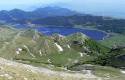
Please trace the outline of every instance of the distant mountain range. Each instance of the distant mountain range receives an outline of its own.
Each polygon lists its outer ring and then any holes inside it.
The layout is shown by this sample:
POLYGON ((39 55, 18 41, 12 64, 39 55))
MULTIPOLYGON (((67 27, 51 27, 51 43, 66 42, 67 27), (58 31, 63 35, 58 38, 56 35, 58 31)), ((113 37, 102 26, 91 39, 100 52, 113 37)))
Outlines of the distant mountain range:
POLYGON ((70 9, 58 7, 46 7, 42 8, 37 8, 36 10, 30 11, 25 11, 18 9, 14 9, 9 11, 5 11, 5 10, 0 11, 0 20, 7 22, 5 23, 22 24, 26 24, 30 22, 30 23, 35 24, 41 25, 44 26, 62 26, 67 27, 65 26, 71 27, 75 27, 86 28, 84 27, 94 28, 108 32, 113 32, 123 34, 125 34, 125 19, 117 19, 109 17, 100 16, 96 16, 92 15, 79 13, 75 11, 70 10, 70 9))
POLYGON ((32 11, 24 11, 19 9, 15 9, 8 11, 4 10, 0 11, 0 20, 3 20, 8 22, 13 21, 27 19, 32 19, 43 18, 53 16, 69 16, 78 14, 80 14, 75 11, 70 10, 65 8, 55 7, 45 7, 43 8, 37 8, 36 10, 32 11))

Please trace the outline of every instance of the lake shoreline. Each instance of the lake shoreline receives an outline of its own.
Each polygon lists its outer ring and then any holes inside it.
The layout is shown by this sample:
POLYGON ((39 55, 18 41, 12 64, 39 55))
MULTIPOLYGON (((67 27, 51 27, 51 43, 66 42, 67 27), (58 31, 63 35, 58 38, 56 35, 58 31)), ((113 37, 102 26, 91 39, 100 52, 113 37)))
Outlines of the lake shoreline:
POLYGON ((98 41, 101 40, 103 40, 109 37, 110 35, 110 34, 104 31, 93 28, 81 28, 75 27, 65 26, 67 27, 61 26, 52 26, 54 25, 50 26, 36 25, 34 27, 32 26, 33 27, 26 25, 28 26, 24 25, 26 26, 21 25, 19 26, 15 26, 15 28, 19 29, 23 28, 21 29, 25 28, 23 29, 29 29, 30 28, 38 30, 39 32, 44 34, 47 35, 51 35, 55 33, 60 34, 66 36, 67 36, 74 33, 81 32, 84 34, 85 34, 91 38, 98 41))

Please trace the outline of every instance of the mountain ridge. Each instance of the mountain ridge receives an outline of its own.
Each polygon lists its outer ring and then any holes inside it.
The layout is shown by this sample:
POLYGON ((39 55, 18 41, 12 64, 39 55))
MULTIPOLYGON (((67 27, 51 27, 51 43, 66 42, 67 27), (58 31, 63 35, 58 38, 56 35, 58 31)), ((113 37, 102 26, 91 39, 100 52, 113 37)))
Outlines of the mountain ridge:
POLYGON ((0 15, 1 13, 0 18, 2 20, 8 21, 19 20, 26 19, 43 18, 51 16, 68 16, 76 14, 79 14, 76 12, 65 8, 57 7, 45 7, 43 8, 37 8, 36 10, 30 11, 26 11, 19 9, 15 9, 8 11, 4 10, 0 11, 0 15), (5 16, 5 17, 3 20, 3 16, 5 16), (58 10, 58 14, 57 12, 58 10))
MULTIPOLYGON (((0 28, 0 58, 1 56, 0 60, 0 66, 1 70, 0 79, 4 79, 7 80, 11 78, 12 80, 16 80, 17 78, 22 79, 26 78, 29 79, 34 79, 41 80, 41 77, 45 77, 44 78, 44 80, 50 79, 51 77, 51 80, 55 80, 55 77, 57 80, 61 80, 62 76, 58 76, 58 75, 62 75, 63 71, 68 71, 72 73, 66 73, 65 77, 63 74, 63 78, 63 79, 70 80, 70 79, 75 80, 79 80, 79 79, 78 75, 77 77, 73 76, 74 75, 79 74, 83 76, 79 78, 84 80, 84 78, 87 80, 91 79, 93 80, 97 79, 101 80, 105 80, 107 78, 112 80, 116 80, 121 79, 119 80, 124 80, 124 70, 120 70, 120 68, 124 67, 123 63, 125 63, 125 61, 123 61, 124 57, 124 55, 125 49, 120 48, 112 49, 106 47, 86 36, 85 34, 81 33, 75 33, 68 36, 63 36, 59 34, 54 34, 51 36, 46 36, 33 29, 19 30, 13 28, 9 26, 1 25, 0 28), (48 72, 46 76, 42 71, 46 71, 46 68, 42 68, 43 66, 48 68, 54 70, 54 69, 58 71, 56 75, 55 74, 49 77, 48 76, 48 72), (69 77, 66 75, 70 75, 73 74, 73 75, 69 77), (119 57, 123 57, 121 60, 119 57), (42 76, 42 72, 44 75, 45 76, 42 76), (39 68, 41 66, 42 70, 39 68), (40 75, 39 77, 35 75, 40 75), (3 64, 2 60, 3 61, 5 62, 3 64), (15 66, 19 66, 20 67, 15 67, 15 66), (106 67, 106 66, 110 66, 111 67, 106 67), (116 67, 117 68, 112 68, 112 67, 116 67), (108 74, 108 77, 107 75, 103 74, 108 74), (101 65, 103 66, 98 66, 101 65), (59 71, 61 70, 62 72, 59 71)), ((50 72, 51 71, 47 69, 47 71, 49 71, 50 72)))

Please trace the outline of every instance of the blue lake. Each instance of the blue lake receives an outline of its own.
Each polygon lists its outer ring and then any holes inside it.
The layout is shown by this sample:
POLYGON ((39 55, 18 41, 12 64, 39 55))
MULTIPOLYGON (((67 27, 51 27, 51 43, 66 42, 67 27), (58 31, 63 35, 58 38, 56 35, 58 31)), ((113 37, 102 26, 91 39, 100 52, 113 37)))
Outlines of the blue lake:
MULTIPOLYGON (((36 29, 40 32, 46 35, 51 35, 55 33, 56 33, 67 36, 68 35, 72 34, 73 33, 81 32, 85 34, 95 40, 101 40, 108 35, 104 32, 96 30, 84 29, 75 28, 69 27, 36 27, 38 28, 34 28, 36 29)), ((25 29, 30 27, 26 27, 26 24, 25 26, 23 25, 18 26, 20 25, 16 26, 14 27, 16 28, 21 29, 25 29)))
POLYGON ((52 35, 54 33, 58 33, 62 35, 66 35, 65 36, 69 35, 73 33, 81 32, 85 34, 95 40, 102 40, 106 35, 107 37, 107 34, 101 31, 96 30, 82 29, 77 28, 73 28, 69 27, 71 28, 59 27, 39 27, 35 29, 39 30, 38 31, 47 35, 52 35))

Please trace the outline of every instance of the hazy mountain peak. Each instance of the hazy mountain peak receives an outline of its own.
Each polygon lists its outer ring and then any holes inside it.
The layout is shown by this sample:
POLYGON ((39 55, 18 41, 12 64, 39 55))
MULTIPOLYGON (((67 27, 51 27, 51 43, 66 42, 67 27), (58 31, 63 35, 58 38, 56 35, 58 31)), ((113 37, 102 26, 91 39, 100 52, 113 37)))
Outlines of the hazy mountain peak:
POLYGON ((10 12, 26 12, 20 9, 15 8, 15 9, 10 10, 10 12))
POLYGON ((35 19, 48 17, 53 16, 69 16, 73 15, 78 14, 77 12, 70 10, 66 8, 57 7, 53 7, 47 6, 49 7, 39 8, 35 9, 37 10, 31 11, 24 11, 20 9, 14 9, 9 11, 3 10, 5 11, 0 11, 1 16, 0 14, 0 20, 4 20, 8 22, 8 21, 12 21, 15 20, 13 21, 17 20, 15 21, 19 20, 19 21, 23 19, 35 19))

